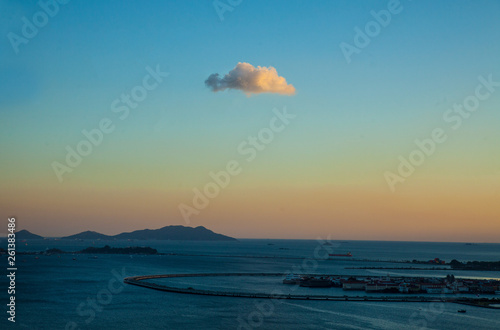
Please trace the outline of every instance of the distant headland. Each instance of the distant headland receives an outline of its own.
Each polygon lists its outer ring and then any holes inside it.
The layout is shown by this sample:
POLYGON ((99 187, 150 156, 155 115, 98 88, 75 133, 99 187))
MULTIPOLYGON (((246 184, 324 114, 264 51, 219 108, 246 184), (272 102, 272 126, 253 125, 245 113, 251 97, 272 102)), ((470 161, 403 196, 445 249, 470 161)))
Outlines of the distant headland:
MULTIPOLYGON (((178 225, 173 225, 171 226, 167 226, 157 229, 145 229, 122 233, 112 236, 103 234, 93 231, 86 231, 73 235, 62 237, 59 239, 86 240, 107 240, 111 241, 116 240, 176 240, 199 241, 237 241, 235 238, 216 233, 202 226, 194 227, 190 227, 178 225)), ((44 239, 44 237, 34 234, 26 230, 21 230, 16 233, 16 239, 44 239)))

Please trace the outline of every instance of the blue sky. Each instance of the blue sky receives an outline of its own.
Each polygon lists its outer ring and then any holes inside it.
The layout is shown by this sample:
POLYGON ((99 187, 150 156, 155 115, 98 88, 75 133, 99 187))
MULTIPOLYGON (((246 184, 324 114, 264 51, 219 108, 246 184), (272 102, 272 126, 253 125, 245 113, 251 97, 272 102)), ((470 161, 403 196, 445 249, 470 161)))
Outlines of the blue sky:
MULTIPOLYGON (((292 172, 296 182, 332 183, 348 174, 354 177, 370 173, 368 181, 384 181, 380 171, 394 164, 396 157, 409 151, 415 138, 425 136, 442 121, 442 113, 456 102, 460 102, 475 89, 479 75, 500 77, 500 30, 498 22, 500 3, 493 1, 401 1, 402 8, 360 54, 353 55, 351 63, 347 63, 338 44, 344 42, 352 44, 356 26, 362 28, 373 19, 369 12, 387 9, 388 1, 243 1, 221 21, 211 1, 72 1, 60 7, 58 12, 16 55, 6 36, 10 31, 21 35, 22 16, 30 18, 40 9, 36 1, 3 1, 1 5, 0 82, 0 131, 1 165, 10 172, 2 180, 34 180, 42 184, 55 184, 51 161, 64 158, 66 145, 75 145, 81 138, 81 130, 94 128, 103 117, 118 118, 109 110, 112 101, 141 82, 147 67, 159 66, 170 74, 125 121, 116 122, 116 130, 73 177, 88 181, 100 167, 104 173, 120 167, 126 173, 140 173, 142 164, 151 164, 150 176, 162 177, 167 168, 176 173, 165 178, 171 189, 199 184, 210 169, 219 167, 234 155, 237 144, 266 125, 273 109, 286 107, 298 116, 296 124, 280 138, 265 160, 273 166, 259 170, 263 178, 273 178, 280 182, 290 181, 292 172), (236 90, 213 93, 203 83, 211 73, 227 74, 239 62, 247 62, 255 66, 273 66, 297 91, 296 95, 259 94, 249 97, 236 90), (276 170, 291 165, 291 172, 276 170)), ((498 143, 498 97, 483 104, 481 114, 473 118, 441 157, 454 159, 459 153, 464 165, 492 172, 489 164, 498 165, 498 155, 491 161, 489 154, 498 143), (484 155, 473 160, 475 153, 484 155)), ((104 184, 121 185, 128 180, 114 178, 104 184)))

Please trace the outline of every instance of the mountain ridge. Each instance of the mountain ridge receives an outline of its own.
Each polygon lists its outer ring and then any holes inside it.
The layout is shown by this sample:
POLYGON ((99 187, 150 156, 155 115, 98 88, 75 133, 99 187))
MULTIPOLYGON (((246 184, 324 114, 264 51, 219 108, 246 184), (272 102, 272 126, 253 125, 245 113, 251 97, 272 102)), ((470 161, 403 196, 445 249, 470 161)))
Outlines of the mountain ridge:
POLYGON ((61 237, 61 239, 112 239, 112 236, 107 235, 92 231, 87 230, 83 232, 69 236, 61 237))
POLYGON ((23 230, 25 229, 15 232, 17 240, 18 239, 43 239, 44 237, 32 233, 27 230, 23 230))
MULTIPOLYGON (((61 237, 59 239, 76 239, 83 240, 87 239, 98 240, 176 240, 201 241, 236 241, 235 238, 214 232, 208 229, 203 226, 193 227, 178 225, 170 225, 157 229, 144 229, 121 233, 116 235, 107 235, 93 231, 88 230, 72 235, 61 237)), ((26 230, 22 230, 15 234, 17 235, 21 234, 20 239, 42 239, 45 237, 33 234, 26 230)))

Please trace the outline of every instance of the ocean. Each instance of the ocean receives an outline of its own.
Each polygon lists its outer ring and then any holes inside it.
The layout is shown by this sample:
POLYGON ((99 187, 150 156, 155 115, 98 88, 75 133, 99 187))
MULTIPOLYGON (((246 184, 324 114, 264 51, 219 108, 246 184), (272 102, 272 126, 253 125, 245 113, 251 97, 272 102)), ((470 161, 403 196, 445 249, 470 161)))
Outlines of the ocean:
MULTIPOLYGON (((165 254, 145 256, 133 255, 57 255, 18 255, 16 259, 16 325, 8 321, 6 312, 0 323, 0 329, 18 328, 23 329, 451 329, 500 329, 500 310, 444 303, 372 302, 273 300, 193 295, 158 291, 126 284, 122 281, 125 276, 179 273, 276 273, 285 274, 292 271, 307 273, 349 275, 368 275, 445 276, 452 273, 456 276, 478 278, 500 278, 499 271, 406 270, 345 269, 347 267, 432 267, 427 265, 386 262, 401 260, 428 260, 436 258, 447 261, 454 259, 461 261, 500 261, 500 244, 478 244, 415 242, 331 241, 332 246, 313 240, 269 240, 243 239, 233 242, 141 241, 74 241, 45 239, 17 242, 17 251, 43 251, 50 248, 58 248, 65 251, 77 251, 89 246, 150 246, 165 254), (352 252, 353 258, 338 257, 328 261, 322 257, 329 248, 338 253, 352 252), (456 313, 466 306, 467 313, 456 313), (361 259, 379 260, 367 263, 361 259)), ((156 282, 208 290, 256 292, 269 292, 275 289, 286 290, 279 277, 217 277, 163 279, 156 282)), ((320 289, 298 288, 297 293, 332 294, 334 289, 320 289)), ((8 302, 6 294, 9 283, 4 275, 1 280, 4 303, 8 302)), ((364 295, 364 292, 354 292, 347 295, 364 295)), ((3 263, 7 269, 7 258, 3 256, 3 263)))

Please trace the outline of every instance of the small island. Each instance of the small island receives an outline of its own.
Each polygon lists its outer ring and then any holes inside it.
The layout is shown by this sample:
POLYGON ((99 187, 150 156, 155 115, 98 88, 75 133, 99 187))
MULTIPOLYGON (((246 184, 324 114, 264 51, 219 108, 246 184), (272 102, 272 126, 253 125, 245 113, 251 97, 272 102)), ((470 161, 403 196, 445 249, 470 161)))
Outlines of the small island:
MULTIPOLYGON (((140 246, 117 248, 111 247, 107 245, 103 247, 88 247, 82 250, 78 251, 64 251, 57 248, 53 248, 38 252, 23 252, 21 251, 16 254, 23 255, 48 255, 46 256, 65 254, 114 254, 137 255, 162 255, 155 249, 150 247, 140 246)), ((8 254, 4 249, 0 249, 0 254, 8 254)))
POLYGON ((133 254, 150 255, 154 255, 159 253, 156 249, 149 247, 136 247, 114 248, 107 245, 101 248, 95 247, 89 247, 85 249, 78 252, 84 254, 133 254))

